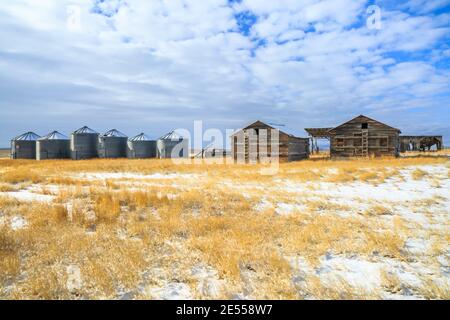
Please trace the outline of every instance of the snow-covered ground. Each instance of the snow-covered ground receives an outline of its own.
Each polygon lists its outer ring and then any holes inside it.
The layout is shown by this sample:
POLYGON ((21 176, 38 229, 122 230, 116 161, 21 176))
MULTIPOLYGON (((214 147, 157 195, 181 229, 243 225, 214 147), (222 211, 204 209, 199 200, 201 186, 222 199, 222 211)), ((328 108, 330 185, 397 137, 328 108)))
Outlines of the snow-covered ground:
MULTIPOLYGON (((400 217, 408 223, 415 224, 418 232, 406 240, 404 249, 409 253, 411 261, 402 261, 388 257, 366 257, 358 255, 337 255, 330 252, 320 257, 317 265, 312 265, 301 255, 285 257, 294 272, 293 283, 300 289, 310 275, 319 277, 322 283, 331 285, 343 281, 353 287, 369 291, 381 291, 381 297, 387 299, 399 299, 424 298, 409 289, 423 285, 423 279, 431 277, 450 289, 450 248, 447 242, 444 254, 427 262, 427 255, 434 243, 427 237, 433 231, 449 235, 450 193, 449 166, 444 164, 405 167, 401 168, 396 175, 378 183, 358 180, 351 182, 331 182, 324 180, 300 182, 294 179, 274 177, 272 181, 257 182, 250 180, 240 181, 224 178, 215 182, 215 186, 223 191, 230 190, 237 191, 247 199, 260 199, 253 208, 255 213, 273 210, 276 216, 287 216, 299 214, 311 214, 310 205, 314 202, 318 207, 313 214, 336 215, 343 217, 360 217, 374 205, 383 205, 388 212, 376 218, 383 222, 392 223, 396 217, 400 217), (393 292, 383 288, 384 283, 383 276, 386 273, 394 276, 403 284, 393 292), (425 177, 418 179, 413 178, 413 171, 418 169, 428 173, 425 177), (416 207, 422 200, 424 203, 416 207)), ((196 285, 162 279, 156 284, 140 288, 138 293, 158 299, 193 299, 199 291, 203 297, 218 298, 228 285, 211 265, 200 264, 191 270, 191 277, 196 280, 196 285)), ((139 190, 143 185, 170 187, 181 190, 190 189, 201 190, 202 184, 208 182, 208 174, 186 174, 168 173, 141 174, 128 172, 95 172, 72 175, 71 178, 82 181, 98 181, 113 180, 119 184, 123 183, 131 190, 139 190)), ((51 204, 61 190, 65 190, 71 186, 34 184, 21 191, 0 192, 0 195, 11 197, 24 202, 34 201, 51 204)), ((27 227, 27 220, 20 216, 6 218, 0 214, 0 225, 9 225, 12 230, 19 230, 27 227)), ((68 286, 76 289, 80 284, 79 267, 71 266, 68 270, 69 275, 68 286)), ((246 298, 252 296, 244 292, 235 297, 246 298)), ((337 170, 329 169, 325 174, 337 174, 337 170)), ((168 199, 176 199, 177 195, 175 190, 168 199)), ((168 195, 157 191, 158 199, 168 195)), ((124 293, 123 298, 133 298, 131 294, 124 293)), ((251 277, 244 281, 252 282, 251 277)))

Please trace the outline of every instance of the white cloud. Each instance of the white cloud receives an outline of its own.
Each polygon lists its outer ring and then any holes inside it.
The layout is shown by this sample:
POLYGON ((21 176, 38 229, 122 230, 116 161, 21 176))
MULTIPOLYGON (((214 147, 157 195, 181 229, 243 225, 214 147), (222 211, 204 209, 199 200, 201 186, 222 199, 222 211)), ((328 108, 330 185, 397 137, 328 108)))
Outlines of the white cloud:
MULTIPOLYGON (((157 134, 177 126, 189 126, 192 119, 205 119, 208 124, 225 128, 258 118, 287 123, 291 127, 330 125, 365 111, 381 116, 382 120, 403 121, 396 110, 412 108, 430 108, 437 111, 443 103, 448 103, 449 71, 434 64, 448 56, 448 47, 443 44, 448 34, 448 15, 410 14, 404 8, 382 9, 382 30, 368 30, 364 25, 366 1, 343 0, 327 1, 308 0, 304 1, 292 0, 270 1, 246 0, 229 6, 226 0, 197 1, 177 1, 118 0, 102 2, 95 7, 91 0, 53 1, 18 0, 0 3, 0 127, 1 144, 22 131, 33 129, 43 133, 52 129, 71 130, 87 122, 99 130, 117 127, 130 134, 142 130, 157 134), (234 14, 247 11, 258 17, 248 36, 240 33, 234 14), (81 31, 73 32, 67 28, 67 5, 79 5, 81 12, 81 31), (334 109, 344 110, 336 121, 334 109), (420 53, 419 50, 433 50, 432 54, 420 53)), ((446 114, 442 119, 442 126, 450 119, 446 114)))

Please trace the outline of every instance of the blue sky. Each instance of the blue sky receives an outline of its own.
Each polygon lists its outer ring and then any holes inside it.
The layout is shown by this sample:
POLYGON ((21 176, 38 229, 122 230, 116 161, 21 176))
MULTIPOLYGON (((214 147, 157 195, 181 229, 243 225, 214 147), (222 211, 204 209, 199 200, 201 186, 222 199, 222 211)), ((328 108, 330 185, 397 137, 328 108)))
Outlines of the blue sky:
POLYGON ((171 1, 147 0, 40 0, 17 0, 0 2, 0 146, 6 147, 12 137, 31 130, 43 135, 56 129, 66 134, 86 124, 100 132, 115 128, 131 136, 144 131, 155 138, 175 128, 192 129, 194 120, 203 120, 205 128, 211 127, 223 130, 237 128, 256 119, 284 124, 304 137, 303 127, 333 126, 360 114, 366 114, 401 129, 404 134, 443 134, 447 145, 450 140, 450 0, 372 1, 348 0, 286 0, 272 1, 250 0, 171 1), (366 10, 371 4, 380 7, 381 25, 379 29, 369 29, 365 21, 370 17, 366 10))

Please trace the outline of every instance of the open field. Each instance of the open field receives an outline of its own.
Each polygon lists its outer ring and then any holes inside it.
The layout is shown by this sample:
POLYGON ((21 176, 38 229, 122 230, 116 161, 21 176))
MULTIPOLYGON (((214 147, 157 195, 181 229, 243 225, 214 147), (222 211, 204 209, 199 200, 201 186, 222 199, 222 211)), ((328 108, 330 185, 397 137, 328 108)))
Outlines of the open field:
POLYGON ((7 149, 0 149, 0 158, 9 158, 10 156, 10 150, 9 148, 7 149))
POLYGON ((259 175, 260 165, 222 165, 216 164, 176 165, 168 160, 136 160, 42 161, 0 160, 0 299, 216 299, 359 299, 450 299, 450 164, 447 150, 431 156, 391 159, 336 161, 316 159, 280 165, 279 173, 272 176, 259 175))

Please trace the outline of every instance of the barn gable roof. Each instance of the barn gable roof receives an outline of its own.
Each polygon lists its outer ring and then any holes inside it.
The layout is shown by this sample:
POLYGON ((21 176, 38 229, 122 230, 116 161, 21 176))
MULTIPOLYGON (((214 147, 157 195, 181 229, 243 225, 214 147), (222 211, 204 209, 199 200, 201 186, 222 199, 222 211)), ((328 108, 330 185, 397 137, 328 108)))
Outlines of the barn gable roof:
POLYGON ((370 118, 364 115, 360 115, 356 117, 348 121, 347 121, 340 125, 328 131, 330 133, 334 133, 337 129, 342 127, 346 125, 347 124, 359 119, 363 121, 372 121, 377 123, 380 125, 392 130, 398 131, 400 133, 402 132, 398 129, 390 126, 377 120, 370 118))
POLYGON ((278 125, 272 124, 270 125, 263 122, 259 120, 256 121, 233 133, 231 136, 235 136, 236 135, 240 132, 244 130, 255 128, 262 128, 273 129, 277 130, 281 133, 289 136, 292 137, 298 138, 297 136, 292 133, 286 132, 285 127, 282 125, 278 125), (280 128, 281 126, 283 129, 282 131, 280 128))

